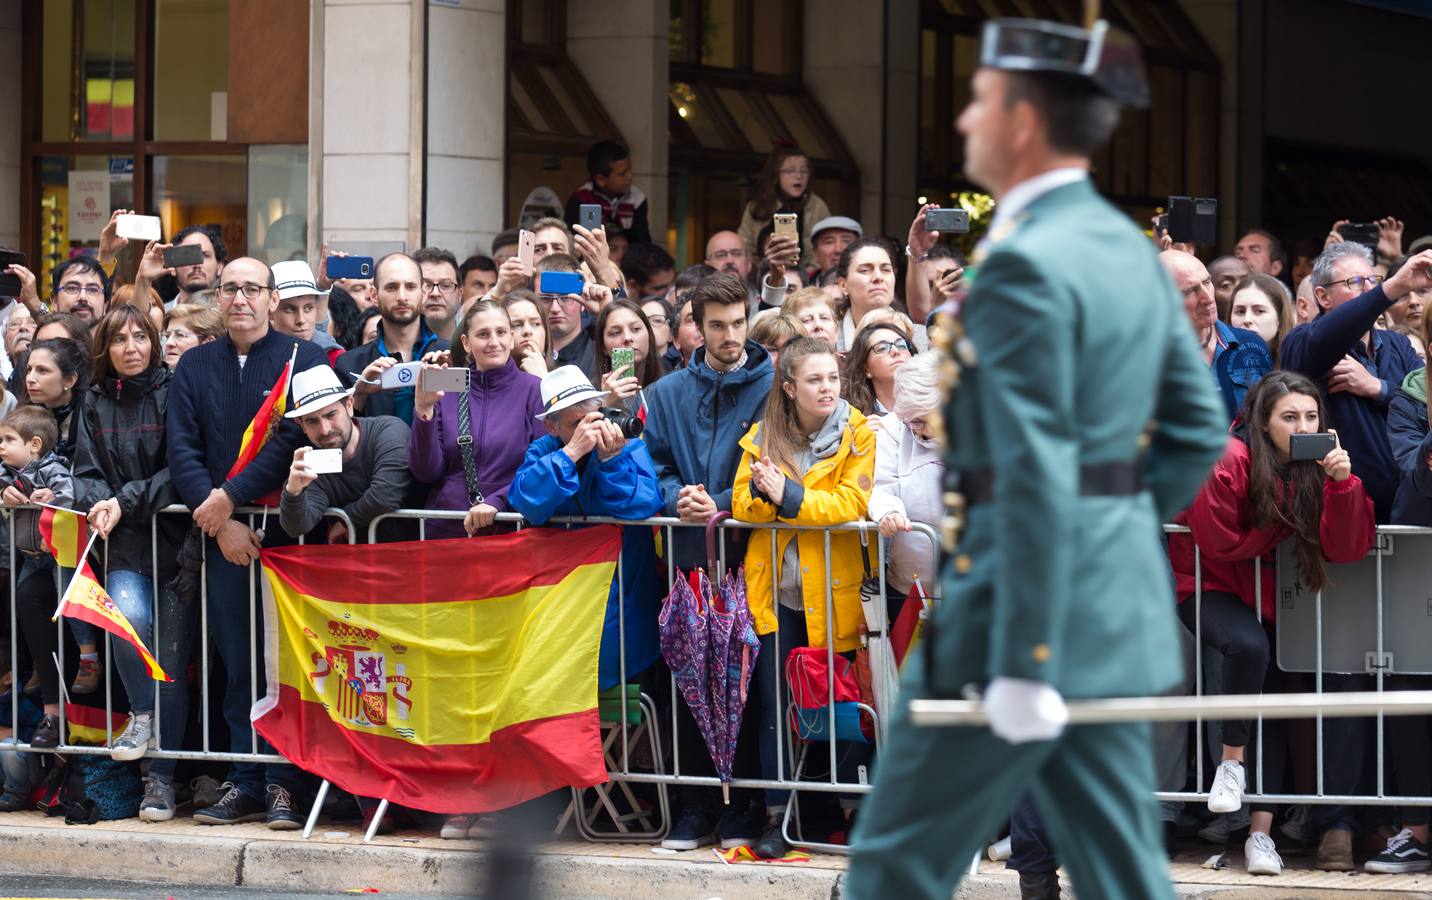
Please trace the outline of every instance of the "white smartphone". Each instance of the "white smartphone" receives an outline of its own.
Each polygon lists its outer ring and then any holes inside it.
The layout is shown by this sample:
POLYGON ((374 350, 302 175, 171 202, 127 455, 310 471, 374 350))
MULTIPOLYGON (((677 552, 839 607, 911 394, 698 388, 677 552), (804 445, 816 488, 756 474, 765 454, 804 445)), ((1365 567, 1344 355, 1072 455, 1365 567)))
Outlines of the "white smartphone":
POLYGON ((382 372, 380 379, 380 389, 385 390, 393 390, 415 386, 423 366, 423 362, 415 361, 393 365, 382 372))
POLYGON ((304 456, 304 461, 314 474, 341 474, 343 467, 342 448, 333 448, 331 449, 309 449, 304 456))
POLYGON ((156 216, 149 216, 133 214, 123 214, 118 217, 116 224, 116 232, 118 236, 123 238, 151 241, 159 241, 161 237, 161 220, 156 216))
POLYGON ((457 392, 466 391, 470 385, 470 370, 466 368, 430 368, 422 369, 420 380, 421 389, 428 392, 457 392))

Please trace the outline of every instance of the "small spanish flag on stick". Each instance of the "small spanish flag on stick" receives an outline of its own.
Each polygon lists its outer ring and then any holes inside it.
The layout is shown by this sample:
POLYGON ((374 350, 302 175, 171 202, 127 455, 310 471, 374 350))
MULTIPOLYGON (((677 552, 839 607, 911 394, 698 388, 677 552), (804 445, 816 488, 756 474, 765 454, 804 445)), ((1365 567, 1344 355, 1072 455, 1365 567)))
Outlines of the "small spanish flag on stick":
MULTIPOLYGON (((226 477, 231 480, 253 461, 281 424, 287 405, 289 386, 296 360, 298 346, 295 342, 288 362, 243 435, 237 456, 226 477)), ((257 501, 264 507, 278 506, 279 502, 278 491, 257 501)))
POLYGON ((105 630, 131 645, 140 656, 150 677, 157 681, 172 681, 148 650, 125 616, 99 582, 86 559, 99 533, 88 533, 84 518, 75 511, 46 506, 40 514, 39 527, 42 538, 60 566, 76 570, 59 602, 52 621, 63 615, 86 622, 105 630), (80 551, 80 542, 87 533, 88 537, 80 551))

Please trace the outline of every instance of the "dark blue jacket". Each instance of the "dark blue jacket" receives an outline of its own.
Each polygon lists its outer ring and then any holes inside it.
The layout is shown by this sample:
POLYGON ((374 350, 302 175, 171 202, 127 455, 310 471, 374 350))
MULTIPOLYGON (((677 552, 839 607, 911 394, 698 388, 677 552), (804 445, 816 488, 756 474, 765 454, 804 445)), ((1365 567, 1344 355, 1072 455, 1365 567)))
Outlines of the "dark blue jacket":
MULTIPOLYGON (((638 520, 656 515, 662 509, 657 480, 648 451, 640 439, 628 440, 623 450, 610 460, 600 461, 594 450, 575 464, 563 451, 559 438, 549 435, 532 442, 507 494, 508 504, 534 525, 542 525, 555 516, 600 516, 638 520)), ((609 596, 601 646, 599 689, 606 689, 621 682, 621 625, 625 625, 625 660, 628 679, 652 666, 660 656, 657 621, 664 592, 651 526, 624 527, 620 570, 621 594, 615 576, 609 596)))
MULTIPOLYGON (((774 375, 768 354, 757 342, 746 342, 746 363, 734 372, 718 373, 706 363, 704 347, 695 350, 687 367, 666 375, 645 390, 649 410, 644 438, 659 477, 665 516, 674 516, 681 486, 703 484, 719 510, 730 511, 733 486, 742 454, 739 441, 756 421, 762 418, 774 375)), ((673 540, 676 565, 687 568, 705 564, 704 536, 699 528, 676 529, 673 540)))
POLYGON ((1400 471, 1400 480, 1394 501, 1391 518, 1391 524, 1423 526, 1432 525, 1432 472, 1425 461, 1432 452, 1432 437, 1428 431, 1426 369, 1422 368, 1409 373, 1389 405, 1387 424, 1389 444, 1400 471))
POLYGON ((167 423, 169 477, 182 502, 192 510, 198 507, 215 487, 222 487, 236 506, 246 505, 277 491, 287 476, 294 451, 303 439, 302 431, 294 420, 280 419, 276 431, 251 463, 231 480, 226 478, 239 450, 246 429, 272 389, 297 344, 294 373, 329 364, 326 354, 316 344, 271 330, 250 347, 245 365, 240 368, 235 347, 228 335, 185 352, 170 383, 167 423))
POLYGON ((1389 443, 1386 413, 1392 397, 1408 374, 1424 365, 1405 336, 1384 330, 1374 330, 1374 323, 1393 303, 1379 286, 1322 313, 1312 321, 1294 328, 1284 339, 1281 352, 1281 367, 1306 375, 1317 383, 1326 403, 1331 426, 1337 429, 1343 446, 1350 455, 1354 473, 1358 475, 1375 504, 1376 521, 1381 525, 1389 522, 1401 472, 1389 443), (1382 390, 1377 398, 1364 398, 1345 392, 1328 395, 1326 378, 1331 369, 1347 355, 1354 357, 1382 381, 1382 390), (1371 330, 1373 336, 1371 357, 1364 351, 1361 338, 1371 330))
POLYGON ((1218 335, 1218 348, 1211 364, 1217 386, 1223 399, 1230 423, 1236 419, 1242 407, 1247 393, 1273 366, 1272 356, 1262 338, 1254 331, 1236 328, 1216 319, 1215 325, 1218 335))

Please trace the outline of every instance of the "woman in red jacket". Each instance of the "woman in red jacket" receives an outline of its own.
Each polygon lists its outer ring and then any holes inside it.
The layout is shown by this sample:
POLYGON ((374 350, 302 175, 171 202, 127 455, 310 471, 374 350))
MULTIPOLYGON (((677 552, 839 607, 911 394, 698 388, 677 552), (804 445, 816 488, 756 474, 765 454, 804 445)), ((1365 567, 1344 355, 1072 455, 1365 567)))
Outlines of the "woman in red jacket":
MULTIPOLYGON (((1320 461, 1290 461, 1291 435, 1325 431, 1328 421, 1317 388, 1305 376, 1278 370, 1265 376, 1246 397, 1243 418, 1245 439, 1234 438, 1190 508, 1175 521, 1189 526, 1191 534, 1171 535, 1169 546, 1182 622, 1193 632, 1200 617, 1202 641, 1222 654, 1222 691, 1232 695, 1275 691, 1282 679, 1270 652, 1275 605, 1275 555, 1279 543, 1292 539, 1304 586, 1315 592, 1326 582, 1326 563, 1354 562, 1367 554, 1375 537, 1374 508, 1340 443, 1320 461), (1195 543, 1200 553, 1203 592, 1201 606, 1195 603, 1195 543), (1261 597, 1255 585, 1257 559, 1261 559, 1261 597)), ((1246 784, 1244 761, 1251 723, 1242 720, 1222 722, 1223 753, 1207 805, 1212 812, 1227 813, 1240 809, 1246 784)), ((1279 874, 1282 865, 1271 840, 1272 806, 1255 806, 1245 853, 1250 874, 1279 874)), ((1280 728, 1264 723, 1263 788, 1274 791, 1280 788, 1284 757, 1280 728)))

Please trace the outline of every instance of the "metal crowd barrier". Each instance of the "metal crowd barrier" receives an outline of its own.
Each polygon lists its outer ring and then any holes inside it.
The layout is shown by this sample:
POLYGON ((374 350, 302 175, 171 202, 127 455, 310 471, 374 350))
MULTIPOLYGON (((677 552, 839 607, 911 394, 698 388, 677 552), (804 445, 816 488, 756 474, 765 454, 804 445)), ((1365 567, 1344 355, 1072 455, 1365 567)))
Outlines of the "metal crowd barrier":
MULTIPOLYGON (((1159 792, 1160 800, 1207 801, 1203 722, 1243 714, 1256 719, 1255 756, 1246 801, 1284 804, 1432 805, 1432 797, 1400 796, 1386 792, 1384 717, 1398 709, 1421 708, 1432 700, 1432 692, 1385 691, 1384 676, 1392 670, 1382 664, 1384 609, 1382 574, 1384 557, 1392 552, 1391 535, 1432 537, 1432 529, 1379 528, 1379 539, 1370 556, 1376 571, 1376 592, 1370 611, 1376 616, 1377 666, 1370 670, 1377 690, 1358 694, 1331 692, 1315 702, 1302 702, 1301 711, 1279 713, 1314 718, 1317 735, 1317 790, 1311 794, 1263 792, 1262 724, 1280 700, 1273 695, 1256 698, 1206 697, 1204 685, 1201 615, 1195 617, 1193 695, 1182 699, 1159 698, 1152 703, 1193 721, 1196 783, 1199 790, 1159 792), (1361 712, 1376 720, 1376 790, 1366 794, 1328 794, 1324 789, 1323 717, 1361 712)), ((798 743, 811 755, 810 742, 798 742, 790 728, 789 707, 779 712, 777 734, 777 777, 769 780, 738 771, 729 782, 731 788, 757 790, 772 789, 792 792, 785 825, 787 838, 792 844, 840 851, 844 849, 804 840, 799 832, 798 796, 803 793, 863 795, 871 790, 866 770, 862 767, 856 782, 841 781, 837 774, 842 747, 838 747, 835 705, 828 702, 826 747, 818 749, 829 765, 824 777, 795 778, 798 743)), ((674 787, 721 788, 720 778, 682 772, 682 728, 678 726, 679 693, 674 676, 670 679, 669 709, 660 710, 662 742, 650 771, 633 765, 628 693, 620 690, 620 760, 607 771, 613 783, 650 784, 662 790, 674 787)), ((757 523, 726 520, 717 525, 721 531, 769 529, 774 592, 779 590, 775 578, 778 531, 824 532, 823 554, 827 579, 825 594, 828 697, 834 697, 834 587, 831 583, 831 534, 858 533, 873 547, 871 573, 878 577, 882 597, 886 593, 887 545, 873 522, 855 522, 827 527, 800 526, 777 522, 757 523)), ((207 583, 202 570, 199 579, 200 623, 196 638, 199 644, 201 750, 149 750, 148 757, 185 760, 282 763, 282 757, 261 751, 256 733, 246 754, 218 751, 211 747, 207 583)), ((544 527, 607 524, 658 529, 664 541, 668 592, 677 576, 672 548, 677 529, 701 529, 705 527, 666 517, 630 520, 601 517, 555 518, 544 527)), ((381 524, 390 520, 416 520, 420 539, 426 539, 427 520, 461 521, 464 511, 401 509, 375 518, 369 525, 368 540, 375 540, 381 524)), ((20 677, 18 625, 13 599, 10 612, 12 667, 15 681, 11 712, 13 722, 18 720, 19 692, 24 688, 20 677)), ((638 674, 626 672, 625 599, 620 558, 617 565, 620 672, 625 685, 638 674)), ((1315 597, 1315 694, 1323 695, 1323 644, 1322 593, 1315 597)), ((105 633, 105 713, 113 711, 112 685, 117 675, 112 662, 110 637, 105 633)), ((860 709, 875 721, 873 747, 877 760, 885 732, 881 712, 862 704, 860 709)), ((263 632, 257 617, 257 567, 250 581, 250 630, 256 636, 263 632)), ((256 643, 251 663, 250 702, 256 701, 259 666, 263 665, 256 643)), ((13 528, 9 531, 11 598, 19 569, 13 528)), ((1152 717, 1141 712, 1115 711, 1107 703, 1104 712, 1087 713, 1102 722, 1121 716, 1152 717)), ((714 581, 741 562, 726 560, 725 541, 721 539, 714 581)), ((926 701, 922 715, 942 715, 950 722, 956 714, 954 706, 941 708, 936 701, 926 701)), ((62 744, 53 752, 107 754, 108 748, 62 744)), ((352 522, 340 509, 329 509, 324 516, 344 522, 350 542, 358 538, 352 522)), ((157 515, 151 527, 153 576, 159 574, 157 515)), ((531 527, 519 514, 499 514, 496 521, 516 528, 531 527)), ((938 536, 931 527, 912 522, 912 533, 919 533, 938 548, 938 536)), ((253 526, 266 512, 258 506, 236 511, 253 526)), ((153 635, 163 634, 156 584, 153 635)), ((783 680, 785 651, 777 631, 778 678, 783 680)), ((58 664, 63 687, 65 634, 60 632, 58 664)), ((1261 622, 1261 562, 1255 564, 1255 582, 1258 586, 1258 617, 1261 622)), ((1201 612, 1203 587, 1200 573, 1192 600, 1201 612)), ((159 734, 161 706, 156 682, 154 729, 159 734)), ((161 515, 190 515, 183 506, 170 506, 161 515)), ((1166 533, 1188 533, 1182 526, 1165 526, 1166 533)), ((277 510, 269 510, 270 527, 277 527, 277 510)), ((26 743, 9 748, 20 751, 35 750, 26 743)), ((978 716, 978 711, 965 706, 963 715, 978 716)), ((879 631, 888 634, 890 622, 883 622, 879 631)), ((1195 564, 1201 563, 1201 553, 1195 546, 1195 564)), ((65 588, 57 571, 57 592, 65 588)), ((107 740, 113 740, 113 729, 107 726, 107 740)), ((704 744, 694 751, 705 754, 704 744)), ((67 627, 61 618, 56 628, 67 627)), ((746 714, 756 715, 753 705, 746 714)), ((752 694, 757 690, 753 674, 752 694)))

